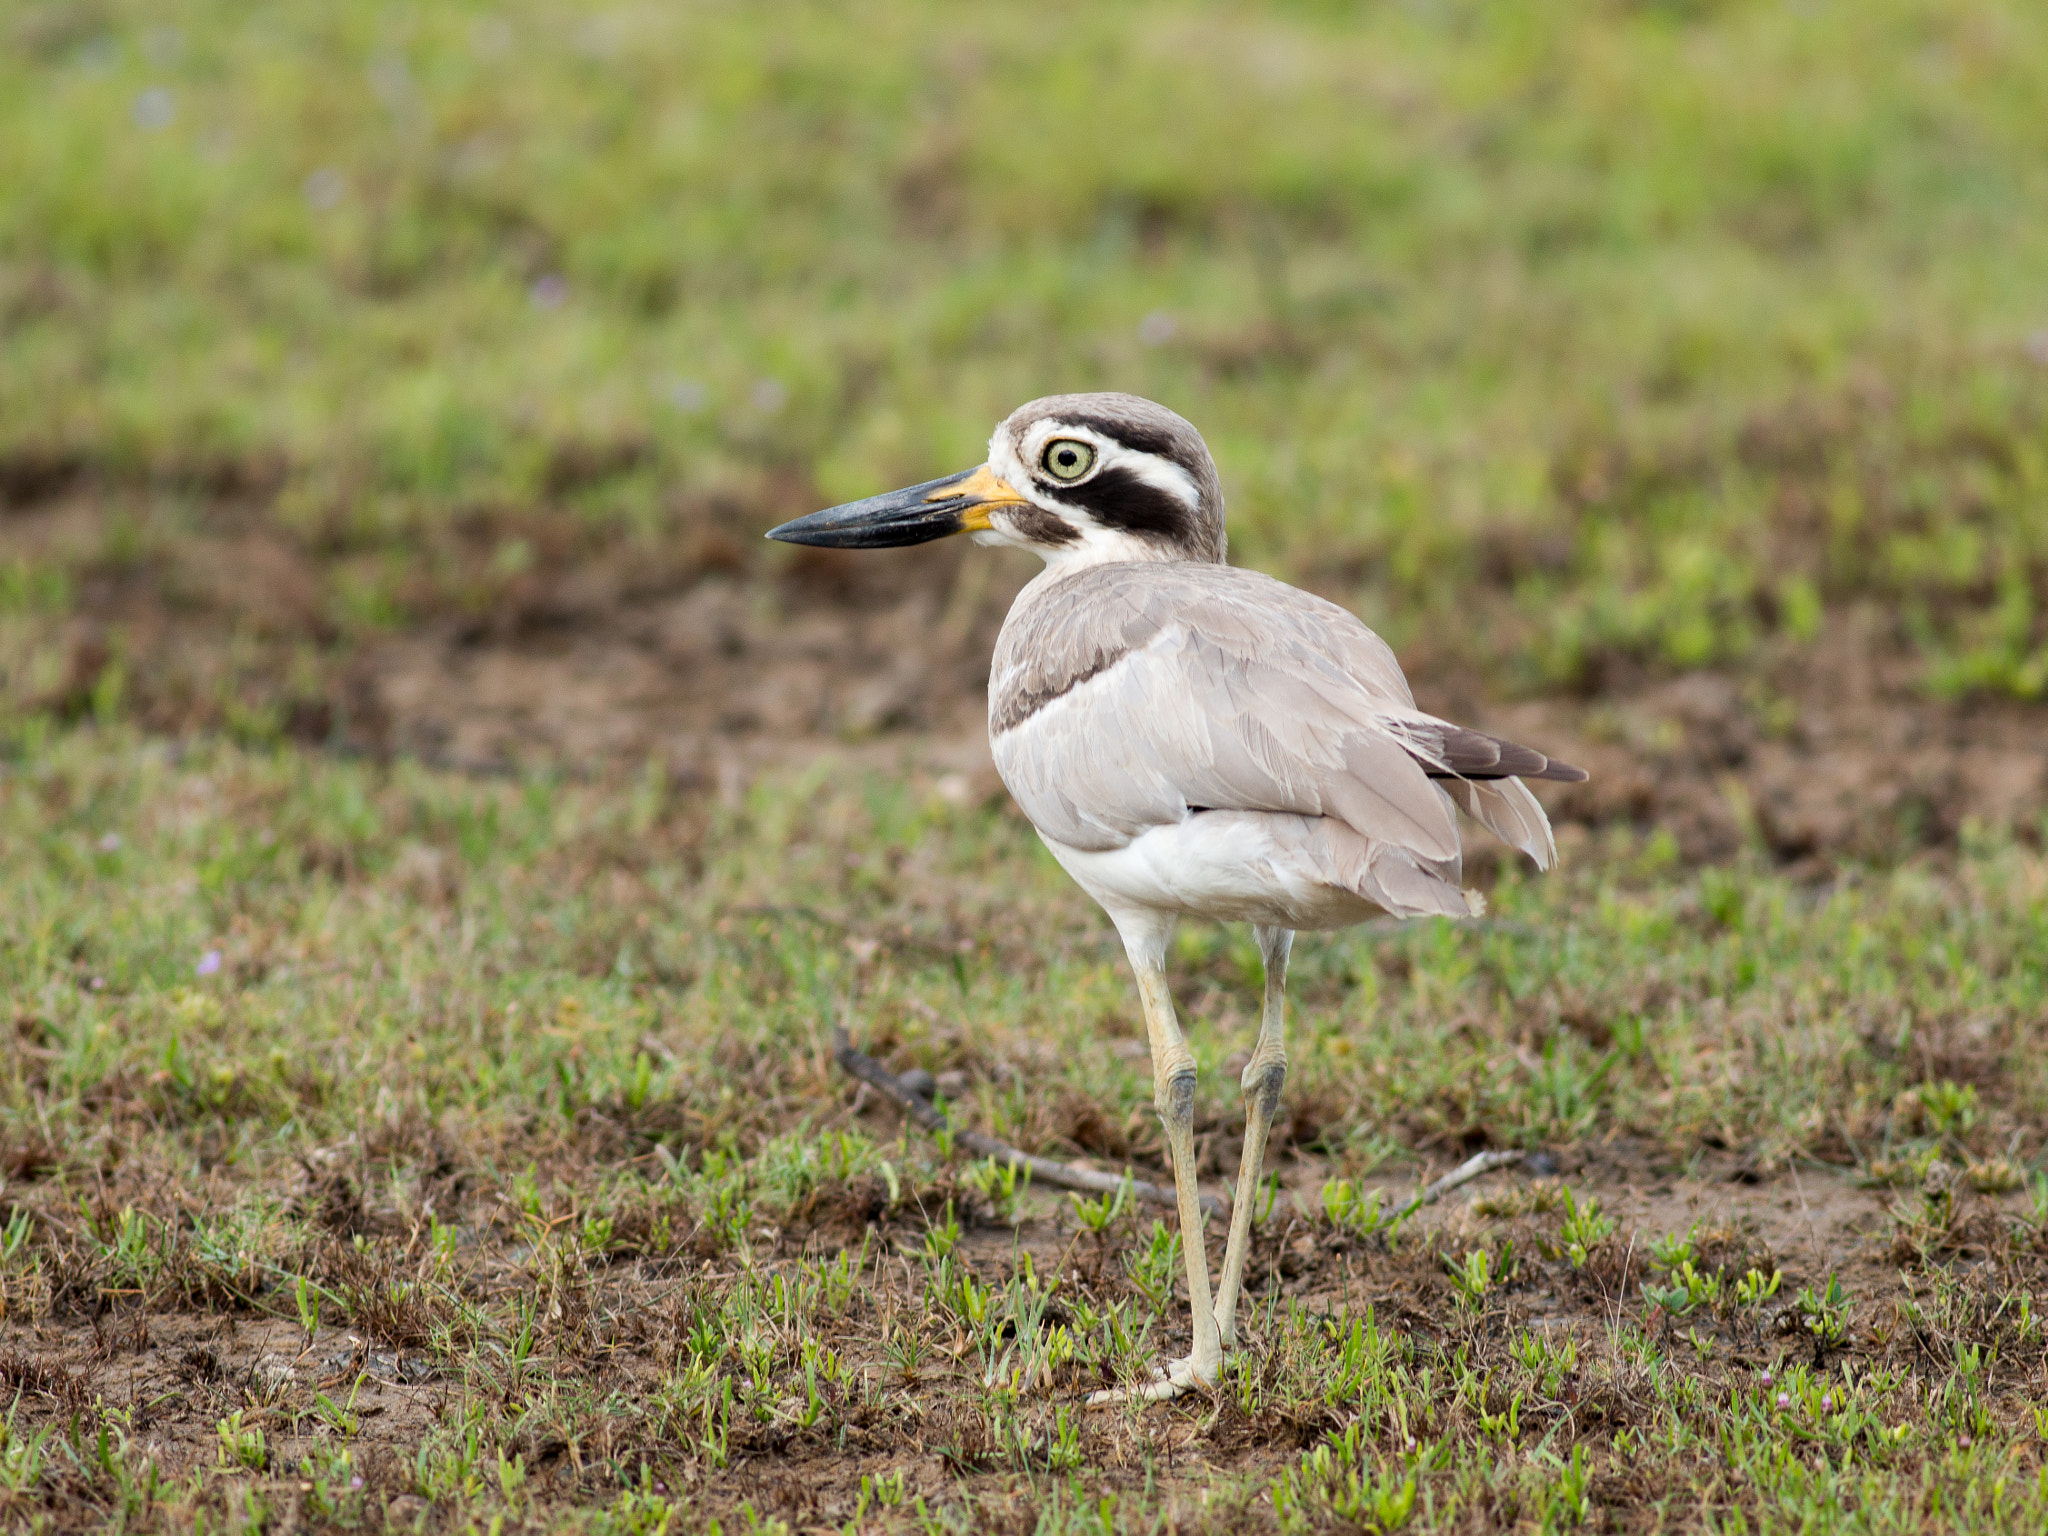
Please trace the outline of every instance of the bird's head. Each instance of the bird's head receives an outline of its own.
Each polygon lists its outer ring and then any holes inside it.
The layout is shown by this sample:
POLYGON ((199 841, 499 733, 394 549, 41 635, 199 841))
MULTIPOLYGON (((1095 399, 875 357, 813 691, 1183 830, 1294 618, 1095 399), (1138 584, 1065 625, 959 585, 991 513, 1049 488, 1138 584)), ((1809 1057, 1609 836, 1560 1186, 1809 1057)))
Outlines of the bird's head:
POLYGON ((1222 492, 1212 459, 1200 435, 1184 418, 1155 402, 1118 392, 1049 396, 1023 405, 996 428, 985 464, 974 469, 809 515, 772 529, 767 537, 793 543, 842 548, 876 548, 916 544, 967 531, 980 543, 1026 547, 1053 565, 1176 559, 1220 564, 1225 556, 1222 492))

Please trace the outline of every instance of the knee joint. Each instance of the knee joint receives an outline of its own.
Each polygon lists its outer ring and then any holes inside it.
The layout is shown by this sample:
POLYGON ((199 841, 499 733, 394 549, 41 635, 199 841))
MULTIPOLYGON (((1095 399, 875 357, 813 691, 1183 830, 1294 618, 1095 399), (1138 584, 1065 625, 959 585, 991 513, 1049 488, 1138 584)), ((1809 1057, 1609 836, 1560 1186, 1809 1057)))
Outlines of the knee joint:
POLYGON ((1192 1122, 1193 1103, 1197 1080, 1196 1068, 1191 1065, 1173 1070, 1162 1079, 1155 1094, 1155 1105, 1163 1120, 1169 1124, 1192 1122))
POLYGON ((1247 1066, 1241 1079, 1241 1088, 1247 1100, 1256 1098, 1263 1113, 1269 1117, 1276 1111, 1287 1074, 1287 1062, 1282 1056, 1277 1058, 1257 1059, 1247 1066))

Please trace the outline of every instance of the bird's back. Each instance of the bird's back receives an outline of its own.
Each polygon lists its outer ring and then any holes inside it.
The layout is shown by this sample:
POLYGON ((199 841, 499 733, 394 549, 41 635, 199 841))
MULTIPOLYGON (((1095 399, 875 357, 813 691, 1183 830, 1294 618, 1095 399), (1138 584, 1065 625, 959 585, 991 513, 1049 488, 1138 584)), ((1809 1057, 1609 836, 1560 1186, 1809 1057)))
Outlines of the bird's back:
POLYGON ((1356 617, 1334 604, 1257 571, 1219 564, 1161 561, 1093 565, 1068 573, 1049 572, 1027 585, 1009 612, 997 641, 991 667, 990 726, 992 738, 1017 728, 1048 705, 1152 643, 1169 627, 1183 626, 1205 638, 1224 657, 1246 665, 1281 654, 1318 677, 1331 670, 1364 695, 1397 710, 1413 710, 1412 694, 1391 649, 1356 617))

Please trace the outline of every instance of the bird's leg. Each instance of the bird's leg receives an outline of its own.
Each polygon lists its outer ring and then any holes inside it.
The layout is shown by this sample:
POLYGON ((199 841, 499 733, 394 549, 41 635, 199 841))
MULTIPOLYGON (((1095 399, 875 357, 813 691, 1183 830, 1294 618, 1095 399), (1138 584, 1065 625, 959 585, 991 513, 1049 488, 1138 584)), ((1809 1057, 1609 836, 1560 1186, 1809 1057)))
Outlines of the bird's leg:
POLYGON ((1178 1024, 1163 965, 1163 941, 1155 947, 1128 943, 1138 980, 1147 1023, 1155 1081, 1155 1098, 1172 1158, 1184 1258, 1193 1316, 1193 1349, 1189 1356, 1169 1362, 1160 1379, 1128 1393, 1097 1392, 1090 1402, 1168 1399, 1191 1387, 1212 1387, 1220 1376, 1221 1350, 1208 1280, 1203 1217, 1199 1206, 1192 1129, 1197 1066, 1178 1024))
POLYGON ((1261 925, 1254 929, 1264 963, 1264 1005, 1258 1042, 1241 1078, 1246 1110, 1246 1133, 1228 1239, 1222 1266, 1216 1311, 1221 1348, 1232 1349, 1236 1344, 1235 1316, 1247 1254, 1249 1230, 1270 1128, 1281 1097, 1287 1067, 1284 1040, 1284 1001, 1286 970, 1293 934, 1289 929, 1261 925))
POLYGON ((1150 966, 1139 978, 1147 1019, 1155 1077, 1155 1102, 1162 1120, 1173 1165, 1186 1274, 1191 1300, 1194 1339, 1192 1355, 1169 1366, 1167 1384, 1179 1389, 1192 1385, 1212 1385, 1218 1377, 1221 1353, 1207 1270, 1204 1221, 1199 1205, 1192 1127, 1197 1071, 1196 1061, 1179 1027, 1163 966, 1150 966))

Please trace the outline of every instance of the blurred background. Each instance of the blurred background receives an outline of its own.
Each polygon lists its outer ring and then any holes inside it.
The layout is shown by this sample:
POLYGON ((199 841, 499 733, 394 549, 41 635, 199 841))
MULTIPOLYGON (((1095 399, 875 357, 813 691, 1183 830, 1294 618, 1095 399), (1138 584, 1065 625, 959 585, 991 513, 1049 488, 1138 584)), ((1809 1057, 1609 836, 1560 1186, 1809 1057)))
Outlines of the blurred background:
POLYGON ((1656 824, 1694 859, 1752 847, 1813 870, 1953 841, 1978 820, 2037 828, 2048 793, 2040 703, 2048 675, 2048 11, 2031 0, 1408 0, 1252 5, 809 3, 9 3, 0 7, 0 704, 16 756, 81 723, 303 743, 487 770, 546 765, 726 793, 772 762, 875 753, 992 793, 980 723, 989 643, 1031 561, 952 545, 857 557, 765 545, 765 527, 818 506, 976 464, 993 423, 1033 395, 1110 386, 1163 400, 1206 432, 1228 491, 1233 557, 1346 602, 1395 643, 1425 705, 1510 730, 1597 771, 1555 804, 1566 821, 1656 824))

